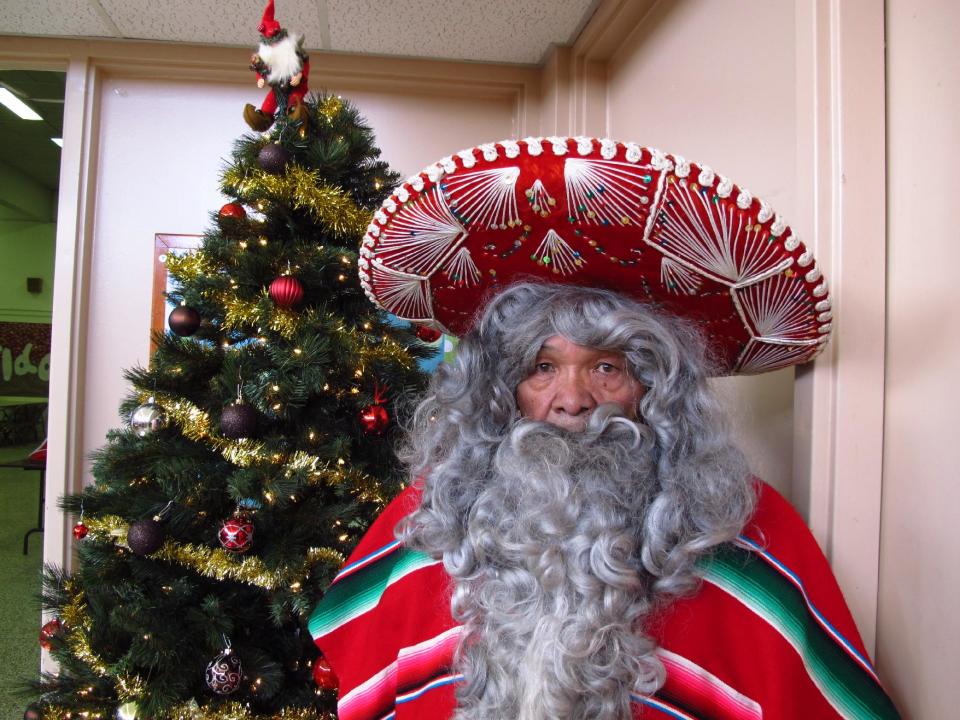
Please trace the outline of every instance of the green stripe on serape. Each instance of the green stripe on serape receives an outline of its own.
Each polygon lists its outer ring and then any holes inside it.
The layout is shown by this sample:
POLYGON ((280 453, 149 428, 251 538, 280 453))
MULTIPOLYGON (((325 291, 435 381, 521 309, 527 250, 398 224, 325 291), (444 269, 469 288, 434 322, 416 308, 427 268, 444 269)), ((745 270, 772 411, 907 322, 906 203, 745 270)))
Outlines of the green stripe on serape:
POLYGON ((351 620, 376 607, 387 587, 413 572, 436 562, 427 554, 402 548, 363 568, 331 586, 309 618, 308 627, 313 639, 327 634, 351 620))
POLYGON ((765 562, 748 551, 728 544, 718 551, 700 570, 704 578, 736 598, 778 631, 800 655, 813 681, 842 716, 851 720, 897 720, 899 716, 890 699, 867 672, 838 644, 811 614, 799 589, 765 562))

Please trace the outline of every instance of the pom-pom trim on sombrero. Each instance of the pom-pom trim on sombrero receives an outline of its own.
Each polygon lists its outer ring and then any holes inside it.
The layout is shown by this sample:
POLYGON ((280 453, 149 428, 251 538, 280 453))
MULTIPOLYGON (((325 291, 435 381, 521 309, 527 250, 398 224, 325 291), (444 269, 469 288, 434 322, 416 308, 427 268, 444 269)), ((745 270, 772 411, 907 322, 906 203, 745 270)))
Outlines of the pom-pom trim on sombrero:
POLYGON ((832 330, 832 311, 828 288, 810 252, 771 206, 708 167, 657 150, 607 139, 550 137, 489 143, 448 156, 400 184, 374 215, 363 241, 359 263, 362 288, 373 302, 399 317, 456 335, 466 331, 491 290, 521 279, 541 279, 613 289, 694 321, 703 329, 719 373, 757 373, 808 361, 821 351, 832 330))

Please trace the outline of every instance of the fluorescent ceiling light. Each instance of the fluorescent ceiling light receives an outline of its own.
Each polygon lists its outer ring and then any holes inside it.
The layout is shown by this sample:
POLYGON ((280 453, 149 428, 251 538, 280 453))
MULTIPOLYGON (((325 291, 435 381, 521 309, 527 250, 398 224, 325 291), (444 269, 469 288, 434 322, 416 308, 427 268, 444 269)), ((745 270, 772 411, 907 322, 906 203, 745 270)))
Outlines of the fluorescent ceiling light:
POLYGON ((53 142, 57 145, 62 148, 63 146, 63 142, 62 138, 51 138, 52 142, 53 142))
POLYGON ((21 118, 27 120, 42 120, 41 116, 6 88, 0 88, 0 103, 5 106, 21 118))

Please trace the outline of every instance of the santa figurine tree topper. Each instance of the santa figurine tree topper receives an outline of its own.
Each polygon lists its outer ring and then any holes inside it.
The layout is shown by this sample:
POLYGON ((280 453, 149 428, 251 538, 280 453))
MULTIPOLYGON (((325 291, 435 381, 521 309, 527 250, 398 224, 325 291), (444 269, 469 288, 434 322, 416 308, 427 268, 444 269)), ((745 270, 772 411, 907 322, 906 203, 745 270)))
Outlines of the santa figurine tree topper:
POLYGON ((263 132, 273 124, 277 111, 289 113, 291 119, 304 122, 307 114, 301 102, 308 91, 309 59, 303 48, 303 36, 290 32, 274 19, 274 0, 268 0, 258 30, 261 37, 257 52, 251 56, 251 69, 256 71, 258 88, 269 85, 270 89, 260 108, 247 104, 244 109, 244 119, 253 130, 263 132))

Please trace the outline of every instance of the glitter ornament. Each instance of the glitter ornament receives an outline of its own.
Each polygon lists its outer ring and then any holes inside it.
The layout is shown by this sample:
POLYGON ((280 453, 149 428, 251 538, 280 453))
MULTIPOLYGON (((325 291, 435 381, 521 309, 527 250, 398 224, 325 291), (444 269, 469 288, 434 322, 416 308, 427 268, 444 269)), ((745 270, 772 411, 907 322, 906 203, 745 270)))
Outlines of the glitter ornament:
POLYGON ((164 543, 166 532, 164 526, 155 518, 134 522, 129 526, 127 534, 127 544, 131 551, 140 556, 146 556, 158 550, 164 543))
POLYGON ((246 211, 240 203, 232 202, 222 206, 219 211, 219 217, 227 219, 242 219, 246 218, 246 211))
POLYGON ((194 308, 184 305, 180 305, 171 312, 168 318, 168 324, 172 332, 181 337, 188 337, 193 335, 200 327, 202 320, 200 313, 194 308))
POLYGON ((63 626, 59 619, 55 618, 42 625, 39 635, 39 643, 44 650, 50 651, 52 646, 51 639, 62 632, 63 626))
POLYGON ((284 308, 290 308, 296 305, 303 299, 304 291, 302 284, 294 277, 289 275, 285 275, 274 279, 269 288, 269 294, 274 303, 279 307, 284 308))
POLYGON ((429 344, 438 341, 442 335, 441 332, 428 326, 421 325, 416 328, 415 335, 422 341, 429 344))
POLYGON ((313 677, 316 684, 319 688, 330 690, 334 690, 338 688, 339 680, 324 656, 321 655, 316 658, 313 665, 313 677))
POLYGON ((230 695, 239 689, 243 677, 242 664, 240 660, 228 645, 224 651, 208 664, 205 675, 206 683, 210 690, 219 695, 230 695))
POLYGON ((75 524, 72 530, 73 535, 76 540, 80 540, 84 539, 87 535, 89 531, 88 527, 81 521, 75 524))
POLYGON ((244 553, 252 546, 254 535, 254 526, 252 520, 243 513, 238 513, 224 522, 219 532, 219 540, 224 549, 236 553, 244 553))
POLYGON ((222 411, 220 424, 222 434, 229 439, 239 439, 252 437, 256 434, 257 422, 257 414, 254 408, 240 400, 226 407, 222 411))
POLYGON ((276 143, 272 143, 264 146, 259 152, 257 158, 257 163, 259 167, 268 173, 275 175, 283 174, 291 158, 289 151, 281 145, 276 143))
POLYGON ((137 436, 143 438, 153 434, 164 427, 166 424, 166 417, 164 411, 155 403, 155 398, 151 396, 146 403, 141 405, 134 410, 130 417, 130 422, 131 428, 137 436))

